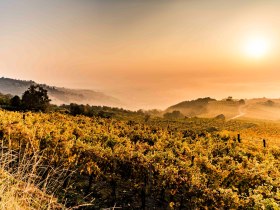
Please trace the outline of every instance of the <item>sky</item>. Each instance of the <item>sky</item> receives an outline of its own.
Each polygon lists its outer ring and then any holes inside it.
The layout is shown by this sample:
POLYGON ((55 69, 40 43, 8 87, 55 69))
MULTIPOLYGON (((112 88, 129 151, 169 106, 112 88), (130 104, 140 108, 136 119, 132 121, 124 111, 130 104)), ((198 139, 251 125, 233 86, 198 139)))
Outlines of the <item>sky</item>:
POLYGON ((156 108, 163 109, 178 102, 208 96, 219 99, 229 96, 236 98, 271 97, 280 98, 280 15, 280 1, 276 0, 259 1, 255 0, 211 0, 102 0, 0 0, 0 76, 29 80, 61 87, 91 89, 100 91, 119 98, 127 108, 138 109, 142 108, 147 109, 156 108))

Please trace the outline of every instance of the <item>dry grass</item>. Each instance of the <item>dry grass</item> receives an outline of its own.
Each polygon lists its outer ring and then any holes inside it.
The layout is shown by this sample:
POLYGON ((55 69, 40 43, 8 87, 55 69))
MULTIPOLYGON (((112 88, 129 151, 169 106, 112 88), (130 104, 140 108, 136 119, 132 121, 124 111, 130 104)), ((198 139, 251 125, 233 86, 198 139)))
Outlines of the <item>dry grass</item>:
POLYGON ((42 162, 42 156, 36 153, 31 155, 26 154, 20 155, 16 152, 5 148, 0 148, 0 210, 36 210, 40 209, 51 210, 66 209, 63 205, 59 204, 54 196, 46 194, 59 185, 59 177, 61 173, 57 170, 53 170, 41 164, 42 162), (48 172, 46 175, 46 169, 48 168, 48 172))

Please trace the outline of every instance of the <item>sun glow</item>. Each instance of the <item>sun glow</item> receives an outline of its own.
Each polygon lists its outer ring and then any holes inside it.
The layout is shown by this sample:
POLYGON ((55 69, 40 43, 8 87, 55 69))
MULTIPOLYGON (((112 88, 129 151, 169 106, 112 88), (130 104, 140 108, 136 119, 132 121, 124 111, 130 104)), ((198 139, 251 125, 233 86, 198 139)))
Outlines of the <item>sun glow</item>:
POLYGON ((254 58, 261 58, 265 56, 269 51, 270 48, 270 44, 268 40, 264 37, 250 37, 244 44, 244 51, 247 56, 254 58))

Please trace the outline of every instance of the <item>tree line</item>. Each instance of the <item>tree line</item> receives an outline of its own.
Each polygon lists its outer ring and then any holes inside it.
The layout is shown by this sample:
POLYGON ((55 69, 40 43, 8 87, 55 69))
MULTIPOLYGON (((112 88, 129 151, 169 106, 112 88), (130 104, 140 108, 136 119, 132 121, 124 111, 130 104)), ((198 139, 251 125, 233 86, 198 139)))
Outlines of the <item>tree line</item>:
POLYGON ((51 101, 49 97, 48 92, 43 86, 37 85, 32 84, 22 95, 21 97, 17 95, 13 96, 9 94, 5 95, 0 93, 0 108, 2 108, 11 111, 17 111, 48 112, 59 112, 69 114, 75 116, 82 115, 90 117, 113 118, 121 119, 126 118, 135 118, 140 117, 142 118, 149 114, 142 110, 134 111, 126 110, 122 108, 103 106, 95 106, 71 103, 72 104, 65 104, 58 106, 50 103, 51 101))
POLYGON ((33 111, 37 112, 39 111, 46 112, 50 106, 50 100, 46 89, 45 89, 39 85, 31 85, 23 94, 21 98, 17 95, 13 96, 9 95, 0 95, 1 100, 0 101, 0 106, 5 109, 13 111, 33 111))

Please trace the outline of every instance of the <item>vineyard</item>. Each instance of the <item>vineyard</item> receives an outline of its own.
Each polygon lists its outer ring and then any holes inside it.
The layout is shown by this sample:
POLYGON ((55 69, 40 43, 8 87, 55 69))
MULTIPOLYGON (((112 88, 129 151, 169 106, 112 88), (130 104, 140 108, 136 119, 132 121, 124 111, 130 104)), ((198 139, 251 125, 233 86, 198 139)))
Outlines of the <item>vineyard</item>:
POLYGON ((56 181, 48 188, 41 186, 42 190, 50 194, 55 194, 59 201, 69 208, 80 205, 80 209, 108 209, 114 206, 123 209, 280 209, 280 149, 277 142, 277 137, 280 131, 278 123, 251 121, 191 118, 170 121, 159 118, 144 119, 146 116, 122 120, 111 118, 76 116, 57 113, 25 113, 5 111, 0 111, 0 137, 2 150, 14 151, 16 156, 9 164, 16 165, 25 156, 31 157, 35 154, 40 154, 41 159, 45 166, 36 170, 37 177, 44 179, 48 177, 56 181), (261 144, 265 137, 267 145, 261 144), (241 134, 241 139, 237 139, 237 134, 241 134), (62 173, 53 173, 54 169, 62 173))

